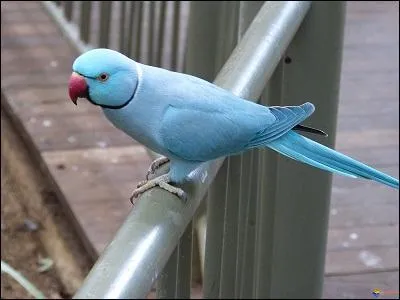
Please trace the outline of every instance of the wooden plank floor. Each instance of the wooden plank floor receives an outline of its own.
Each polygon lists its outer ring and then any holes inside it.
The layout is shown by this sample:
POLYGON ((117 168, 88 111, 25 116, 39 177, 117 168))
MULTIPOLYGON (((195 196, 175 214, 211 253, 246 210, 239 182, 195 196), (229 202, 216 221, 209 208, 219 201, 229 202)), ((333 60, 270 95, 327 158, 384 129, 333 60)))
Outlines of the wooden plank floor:
MULTIPOLYGON (((81 100, 78 109, 68 101, 66 85, 71 71, 71 64, 77 55, 62 36, 37 1, 8 1, 1 4, 1 86, 15 114, 23 123, 68 202, 87 238, 99 254, 104 249, 128 213, 131 207, 128 198, 134 185, 142 179, 150 162, 144 148, 110 125, 99 109, 81 100)), ((348 2, 337 137, 337 149, 394 176, 399 177, 399 59, 399 23, 398 2, 348 2)), ((399 281, 399 210, 398 191, 372 182, 334 176, 326 263, 325 298, 357 298, 370 297, 372 289, 391 290, 398 289, 399 281)))
MULTIPOLYGON (((398 178, 399 174, 399 21, 398 2, 363 2, 348 2, 345 34, 336 147, 340 151, 348 154, 398 178)), ((371 289, 378 288, 385 290, 398 290, 399 282, 399 192, 368 181, 352 180, 334 175, 331 203, 331 210, 326 259, 326 272, 328 276, 325 280, 325 297, 356 298, 371 298, 371 289)))

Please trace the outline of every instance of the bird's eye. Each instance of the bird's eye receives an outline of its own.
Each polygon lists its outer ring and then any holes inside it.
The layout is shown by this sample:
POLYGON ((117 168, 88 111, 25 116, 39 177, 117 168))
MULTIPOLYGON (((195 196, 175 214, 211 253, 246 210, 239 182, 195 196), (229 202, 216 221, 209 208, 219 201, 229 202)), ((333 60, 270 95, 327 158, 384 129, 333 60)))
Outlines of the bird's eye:
POLYGON ((101 73, 97 78, 98 80, 103 82, 107 80, 108 80, 109 76, 107 73, 101 73))

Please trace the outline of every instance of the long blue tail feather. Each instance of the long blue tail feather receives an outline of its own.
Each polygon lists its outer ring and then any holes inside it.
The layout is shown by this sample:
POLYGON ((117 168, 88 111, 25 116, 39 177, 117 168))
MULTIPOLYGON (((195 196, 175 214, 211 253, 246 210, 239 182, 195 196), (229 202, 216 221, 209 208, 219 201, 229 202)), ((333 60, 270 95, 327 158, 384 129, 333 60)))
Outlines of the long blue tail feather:
POLYGON ((265 145, 266 146, 284 155, 293 159, 313 166, 324 170, 355 178, 364 178, 374 180, 394 188, 399 189, 399 180, 364 164, 358 161, 305 137, 290 130, 289 132, 277 139, 265 145))

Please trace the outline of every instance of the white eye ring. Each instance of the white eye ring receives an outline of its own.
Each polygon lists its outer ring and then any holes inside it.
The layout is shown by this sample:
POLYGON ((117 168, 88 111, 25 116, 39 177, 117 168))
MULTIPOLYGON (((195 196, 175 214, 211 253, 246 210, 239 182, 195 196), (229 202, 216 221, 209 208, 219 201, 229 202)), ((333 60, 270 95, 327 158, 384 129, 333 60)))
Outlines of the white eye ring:
POLYGON ((104 82, 108 80, 109 76, 107 73, 101 73, 97 78, 99 81, 104 82))

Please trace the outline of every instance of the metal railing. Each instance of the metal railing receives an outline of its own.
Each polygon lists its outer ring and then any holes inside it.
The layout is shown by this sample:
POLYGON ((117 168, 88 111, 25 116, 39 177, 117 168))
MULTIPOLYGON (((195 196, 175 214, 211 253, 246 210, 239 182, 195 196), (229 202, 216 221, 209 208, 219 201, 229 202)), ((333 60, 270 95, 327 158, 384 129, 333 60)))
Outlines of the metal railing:
MULTIPOLYGON (((190 298, 193 218, 207 192, 207 228, 205 252, 203 292, 205 298, 290 298, 321 297, 331 182, 330 174, 289 161, 268 150, 252 150, 245 154, 203 164, 193 175, 190 183, 183 187, 188 194, 187 204, 158 187, 142 195, 113 240, 99 258, 75 298, 144 298, 156 282, 157 298, 190 298)), ((95 20, 90 11, 95 5, 81 3, 79 27, 66 20, 74 20, 74 5, 65 1, 61 8, 54 3, 44 2, 45 6, 73 43, 83 52, 89 44, 117 49, 142 62, 179 70, 210 80, 218 73, 214 83, 244 98, 270 105, 294 105, 309 101, 318 106, 318 114, 314 114, 308 121, 328 132, 330 138, 318 141, 332 147, 335 137, 336 119, 345 7, 344 2, 258 1, 191 2, 186 11, 176 2, 135 2, 118 4, 121 12, 119 22, 111 22, 115 2, 101 2, 99 9, 99 34, 93 39, 89 33, 95 30, 84 21, 95 20), (171 41, 169 65, 163 63, 158 50, 165 41, 171 41), (120 24, 119 40, 111 34, 110 24, 120 24), (142 7, 147 7, 148 21, 144 22, 142 7), (161 29, 172 32, 169 38, 162 37, 161 29), (168 4, 174 13, 162 13, 168 4), (165 25, 166 15, 172 20, 169 26, 165 25)))
POLYGON ((131 57, 140 62, 174 70, 182 71, 184 67, 184 57, 186 41, 187 25, 189 14, 189 1, 43 1, 42 3, 61 28, 72 44, 80 53, 95 47, 111 48, 131 57))

